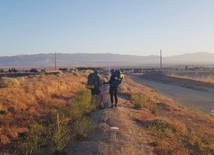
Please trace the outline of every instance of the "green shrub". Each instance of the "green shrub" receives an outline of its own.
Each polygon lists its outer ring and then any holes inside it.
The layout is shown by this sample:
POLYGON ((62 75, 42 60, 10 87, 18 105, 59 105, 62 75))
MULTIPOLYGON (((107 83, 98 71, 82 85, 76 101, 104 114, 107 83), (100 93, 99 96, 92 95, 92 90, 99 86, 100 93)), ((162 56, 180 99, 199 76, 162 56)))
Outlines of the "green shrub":
POLYGON ((20 82, 15 78, 2 77, 0 80, 0 87, 4 88, 17 87, 20 85, 20 82))
POLYGON ((38 124, 34 124, 29 127, 29 131, 24 138, 26 139, 18 143, 17 146, 16 146, 19 153, 25 155, 32 155, 36 154, 39 150, 45 143, 45 139, 44 137, 45 133, 45 129, 43 125, 38 124))
POLYGON ((86 138, 90 132, 94 130, 95 129, 95 125, 92 123, 94 122, 92 122, 85 117, 83 117, 83 119, 76 121, 74 126, 75 128, 76 133, 78 138, 86 138))
POLYGON ((31 67, 30 72, 36 72, 37 74, 38 70, 36 68, 32 68, 31 67))
POLYGON ((148 103, 147 106, 150 110, 152 114, 156 113, 156 111, 158 107, 155 103, 148 103))
POLYGON ((197 148, 199 150, 203 150, 205 146, 205 143, 208 144, 208 141, 205 141, 205 137, 204 139, 203 135, 200 135, 195 132, 195 131, 192 130, 188 132, 187 135, 187 143, 192 146, 197 148))
POLYGON ((165 119, 158 118, 154 119, 151 123, 150 121, 149 128, 156 130, 158 129, 159 130, 163 130, 167 128, 169 128, 169 124, 165 119))
POLYGON ((49 147, 53 150, 57 152, 61 152, 63 151, 65 147, 72 138, 72 135, 70 134, 72 129, 69 126, 69 120, 63 115, 59 115, 59 113, 56 114, 56 119, 54 120, 52 124, 49 125, 48 132, 48 137, 49 147))
POLYGON ((57 113, 57 117, 56 118, 50 126, 50 132, 49 130, 50 136, 49 134, 50 140, 50 144, 51 148, 58 152, 63 152, 64 149, 68 142, 72 140, 74 136, 81 137, 86 137, 88 133, 92 131, 93 129, 93 124, 84 117, 84 115, 90 112, 94 105, 90 104, 91 96, 90 91, 86 90, 83 90, 78 92, 74 99, 69 102, 69 106, 68 107, 64 107, 64 109, 60 109, 59 113, 57 113))
POLYGON ((69 107, 67 108, 68 112, 68 114, 72 120, 79 120, 77 119, 82 118, 83 115, 90 113, 92 109, 93 109, 95 105, 94 105, 90 103, 91 99, 91 94, 89 90, 83 90, 78 92, 77 93, 77 94, 74 99, 70 101, 69 107))
POLYGON ((203 155, 213 155, 214 153, 214 148, 208 148, 202 151, 201 152, 200 154, 203 155))
POLYGON ((139 94, 135 94, 137 95, 133 95, 131 96, 131 100, 132 100, 134 104, 134 108, 137 109, 141 109, 144 104, 146 103, 146 99, 143 95, 139 94))
POLYGON ((94 107, 94 105, 90 103, 91 99, 91 95, 89 90, 84 89, 84 90, 78 92, 74 99, 70 101, 68 107, 54 108, 55 111, 51 113, 47 119, 46 126, 36 124, 31 126, 28 133, 26 133, 25 140, 18 142, 17 146, 17 150, 19 150, 19 153, 25 155, 31 155, 35 154, 42 146, 47 145, 53 150, 58 153, 63 153, 65 147, 69 142, 75 138, 86 138, 91 131, 95 129, 94 125, 91 121, 86 118, 86 114, 88 114, 94 107))
POLYGON ((152 131, 157 137, 161 138, 170 137, 172 138, 174 135, 172 128, 171 130, 171 126, 170 124, 167 120, 159 118, 158 118, 156 119, 155 119, 149 123, 147 125, 148 129, 152 131))
POLYGON ((46 75, 46 73, 44 72, 40 72, 39 74, 39 78, 44 78, 46 75))

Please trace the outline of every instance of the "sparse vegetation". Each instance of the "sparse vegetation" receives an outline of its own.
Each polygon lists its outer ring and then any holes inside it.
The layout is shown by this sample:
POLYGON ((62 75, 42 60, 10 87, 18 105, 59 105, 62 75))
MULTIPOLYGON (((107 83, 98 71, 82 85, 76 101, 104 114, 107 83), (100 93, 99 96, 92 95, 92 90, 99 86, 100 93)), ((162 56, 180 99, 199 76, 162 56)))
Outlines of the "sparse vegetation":
POLYGON ((214 81, 214 75, 202 75, 204 74, 198 75, 200 73, 196 72, 191 73, 193 74, 186 72, 188 73, 180 75, 179 74, 173 73, 168 73, 167 75, 171 77, 179 78, 183 79, 181 78, 186 79, 193 80, 197 81, 202 82, 212 83, 213 85, 214 81))
MULTIPOLYGON (((35 154, 36 150, 42 146, 45 146, 41 142, 39 136, 44 136, 43 139, 46 146, 48 137, 47 132, 46 132, 41 135, 37 135, 42 127, 46 129, 50 128, 52 132, 48 132, 55 138, 55 142, 57 138, 61 139, 65 144, 67 139, 59 138, 61 133, 52 126, 56 126, 54 122, 58 122, 58 127, 64 128, 59 131, 64 131, 68 126, 66 125, 74 125, 78 120, 79 126, 87 124, 86 122, 85 115, 89 113, 90 109, 94 105, 89 104, 90 100, 90 92, 84 88, 84 83, 87 75, 83 74, 74 76, 73 74, 68 74, 63 76, 62 74, 63 78, 56 75, 49 75, 45 76, 41 79, 39 76, 35 76, 27 78, 21 81, 20 85, 15 88, 13 87, 7 87, 0 90, 0 122, 1 126, 0 135, 0 154, 4 151, 9 152, 13 155, 12 150, 6 147, 15 144, 10 141, 18 141, 15 147, 18 147, 22 154, 35 154), (77 113, 78 111, 78 116, 75 116, 75 112, 69 111, 73 106, 77 113), (54 119, 59 112, 59 119, 54 119), (28 126, 31 124, 35 124, 35 121, 37 125, 28 126), (84 91, 77 92, 82 89, 84 91), (84 124, 79 120, 83 120, 84 124), (32 138, 33 134, 36 136, 32 138), (66 108, 67 112, 64 112, 66 108), (72 118, 76 118, 75 120, 72 118)), ((87 135, 90 128, 85 131, 83 126, 81 134, 87 135)), ((54 146, 59 145, 56 149, 60 150, 60 145, 65 146, 59 142, 54 146)), ((69 126, 69 130, 73 128, 75 132, 75 127, 69 126)), ((10 78, 13 80, 16 78, 10 78)), ((48 142, 51 142, 50 138, 48 142)), ((72 136, 69 137, 72 139, 72 136)), ((54 139, 51 141, 54 142, 54 139)), ((74 133, 70 134, 73 135, 74 133)))
POLYGON ((136 109, 140 109, 145 105, 146 101, 146 99, 144 95, 140 94, 136 94, 131 96, 131 100, 133 100, 134 108, 136 109))
POLYGON ((2 77, 0 80, 0 87, 3 88, 18 87, 20 84, 20 82, 15 78, 2 77))
POLYGON ((74 99, 72 99, 66 107, 56 108, 55 111, 49 112, 54 113, 48 117, 49 121, 43 122, 46 125, 39 125, 37 124, 30 126, 29 131, 23 138, 25 140, 19 141, 18 145, 18 149, 21 154, 31 155, 32 154, 36 154, 38 150, 45 146, 48 147, 54 151, 59 154, 63 153, 65 146, 70 142, 76 138, 86 138, 91 131, 95 129, 95 127, 91 121, 86 118, 85 114, 89 113, 93 107, 89 101, 90 95, 87 90, 77 92, 77 93, 74 99))
POLYGON ((179 124, 177 120, 169 120, 169 118, 158 118, 158 117, 151 120, 143 122, 143 125, 151 136, 153 140, 151 143, 155 148, 157 154, 169 154, 173 152, 173 153, 178 154, 193 154, 190 152, 196 152, 200 154, 203 154, 203 152, 207 152, 206 153, 211 155, 211 153, 213 150, 213 146, 211 146, 213 142, 214 141, 202 135, 204 134, 199 135, 194 128, 188 129, 185 124, 180 122, 179 124))
MULTIPOLYGON (((66 145, 70 142, 87 138, 89 133, 94 130, 96 126, 87 117, 95 105, 89 104, 91 99, 90 91, 85 89, 85 85, 87 74, 81 73, 75 71, 75 75, 72 73, 63 74, 60 76, 54 75, 36 76, 30 77, 20 81, 19 86, 15 87, 7 87, 0 89, 0 153, 21 154, 36 154, 41 147, 49 147, 58 153, 62 153, 66 145)), ((170 99, 163 98, 155 92, 150 89, 135 83, 127 77, 121 87, 123 97, 132 102, 130 106, 134 111, 131 117, 136 120, 142 131, 146 133, 145 139, 151 144, 157 154, 195 154, 210 155, 214 154, 213 118, 209 116, 194 111, 190 111, 183 106, 174 104, 170 99)))
POLYGON ((45 136, 44 138, 45 132, 45 127, 42 125, 35 123, 37 124, 30 125, 29 128, 29 132, 27 132, 23 139, 18 142, 16 146, 17 150, 16 148, 18 154, 28 155, 32 155, 36 154, 37 151, 44 145, 45 145, 45 136))
POLYGON ((75 129, 75 133, 77 138, 79 139, 83 139, 87 138, 89 133, 95 129, 95 125, 92 123, 94 122, 92 122, 85 117, 83 117, 83 118, 76 121, 74 125, 75 129))
POLYGON ((74 135, 71 134, 72 130, 72 129, 69 125, 69 119, 65 117, 67 116, 61 115, 60 116, 58 112, 56 115, 56 117, 51 124, 47 126, 49 127, 47 128, 49 132, 48 131, 48 136, 47 143, 50 148, 55 151, 59 153, 61 153, 64 149, 65 147, 68 143, 73 137, 74 135))
POLYGON ((135 84, 134 86, 133 82, 126 78, 126 82, 129 83, 127 89, 130 90, 130 94, 133 105, 133 108, 136 108, 135 103, 139 108, 141 104, 142 113, 138 114, 140 109, 134 113, 132 113, 134 118, 137 120, 142 128, 142 131, 147 133, 145 134, 150 137, 146 140, 150 142, 151 146, 154 147, 154 151, 159 155, 164 154, 188 154, 186 155, 195 154, 205 154, 209 155, 213 154, 214 147, 214 143, 213 124, 213 118, 208 115, 195 111, 191 111, 180 105, 174 104, 172 100, 163 98, 156 93, 157 92, 152 92, 148 89, 141 85, 135 84))

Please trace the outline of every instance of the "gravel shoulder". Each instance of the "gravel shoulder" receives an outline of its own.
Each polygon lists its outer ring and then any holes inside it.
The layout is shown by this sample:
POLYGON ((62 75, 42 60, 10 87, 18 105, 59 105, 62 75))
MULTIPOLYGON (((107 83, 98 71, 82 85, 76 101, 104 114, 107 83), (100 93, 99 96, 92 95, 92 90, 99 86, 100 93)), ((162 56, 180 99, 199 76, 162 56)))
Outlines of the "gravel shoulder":
POLYGON ((214 108, 214 94, 213 96, 214 90, 214 84, 205 83, 203 82, 199 82, 192 80, 177 78, 170 77, 165 75, 160 72, 150 72, 142 75, 130 76, 130 78, 136 82, 144 85, 153 89, 162 95, 170 98, 175 102, 182 105, 186 106, 208 113, 214 108))

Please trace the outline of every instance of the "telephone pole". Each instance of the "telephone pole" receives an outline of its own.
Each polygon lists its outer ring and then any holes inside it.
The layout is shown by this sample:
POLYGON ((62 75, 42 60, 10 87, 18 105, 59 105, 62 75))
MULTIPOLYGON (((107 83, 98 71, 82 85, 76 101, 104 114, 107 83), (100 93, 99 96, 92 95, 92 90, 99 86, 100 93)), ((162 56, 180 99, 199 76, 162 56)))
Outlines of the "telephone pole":
POLYGON ((55 71, 56 69, 56 51, 55 53, 55 71))
POLYGON ((162 50, 160 50, 160 69, 162 69, 162 50))

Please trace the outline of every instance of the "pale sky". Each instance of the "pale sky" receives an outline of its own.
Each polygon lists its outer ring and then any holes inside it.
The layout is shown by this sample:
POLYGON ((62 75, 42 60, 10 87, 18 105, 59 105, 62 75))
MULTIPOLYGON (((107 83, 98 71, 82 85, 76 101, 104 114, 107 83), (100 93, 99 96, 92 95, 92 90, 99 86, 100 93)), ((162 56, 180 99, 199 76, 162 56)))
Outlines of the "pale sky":
POLYGON ((0 56, 11 56, 25 54, 52 53, 105 53, 124 54, 144 56, 157 55, 162 51, 163 56, 169 56, 178 55, 186 53, 207 52, 214 54, 214 0, 0 0, 0 56))

